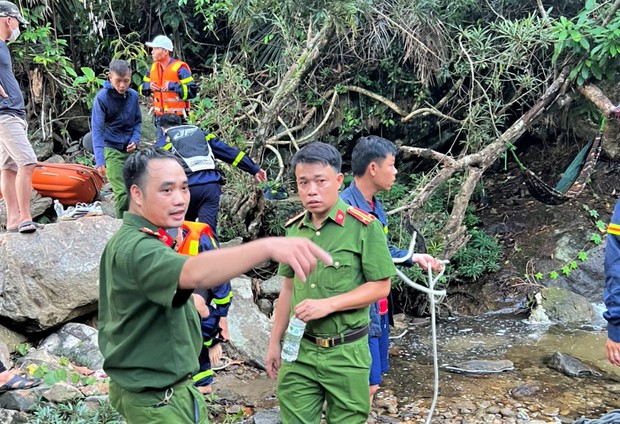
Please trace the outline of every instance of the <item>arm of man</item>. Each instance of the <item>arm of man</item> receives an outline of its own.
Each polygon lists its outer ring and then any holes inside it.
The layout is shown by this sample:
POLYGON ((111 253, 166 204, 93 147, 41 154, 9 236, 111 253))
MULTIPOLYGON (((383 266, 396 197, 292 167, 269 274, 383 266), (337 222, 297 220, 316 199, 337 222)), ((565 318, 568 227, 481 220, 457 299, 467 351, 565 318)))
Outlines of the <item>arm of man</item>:
POLYGON ((163 88, 168 90, 173 91, 178 95, 180 99, 185 100, 190 100, 196 97, 197 93, 197 86, 195 81, 191 74, 191 72, 186 66, 182 66, 179 70, 177 75, 178 75, 179 82, 168 82, 167 87, 163 88))
POLYGON ((106 112, 98 95, 94 101, 91 116, 92 137, 93 149, 95 157, 95 166, 105 177, 104 139, 104 133, 106 112), (103 170, 99 169, 103 167, 103 170))
POLYGON ((618 202, 615 207, 614 213, 607 230, 607 242, 605 250, 605 260, 604 264, 605 276, 605 287, 603 297, 604 302, 607 309, 602 316, 607 320, 608 339, 606 345, 606 353, 609 361, 614 365, 620 366, 620 202, 618 202))
POLYGON ((357 309, 368 306, 382 298, 387 297, 390 291, 390 278, 386 278, 378 281, 367 282, 346 293, 323 299, 305 299, 295 306, 294 312, 297 317, 306 322, 322 318, 335 312, 357 309))
POLYGON ((285 278, 278 300, 275 312, 272 331, 270 338, 266 359, 266 369, 268 376, 272 379, 276 379, 281 365, 281 341, 287 329, 289 322, 291 307, 291 301, 293 293, 293 278, 285 278))
POLYGON ((239 246, 200 253, 187 259, 182 267, 178 286, 182 289, 195 289, 201 287, 208 288, 216 286, 236 276, 269 259, 286 264, 292 267, 298 277, 304 282, 306 277, 316 266, 318 260, 331 264, 332 260, 328 253, 307 239, 301 238, 276 237, 257 240, 239 246))
POLYGON ((141 137, 142 117, 141 110, 138 102, 138 98, 136 96, 136 100, 134 105, 135 109, 134 120, 134 124, 131 135, 130 142, 134 144, 134 150, 141 141, 141 137))
POLYGON ((150 73, 150 69, 149 69, 143 78, 143 81, 138 88, 138 93, 141 95, 146 96, 150 96, 151 94, 151 84, 150 73))
POLYGON ((211 134, 207 134, 206 137, 212 149, 213 153, 216 158, 234 166, 249 174, 254 176, 259 181, 266 181, 266 173, 248 156, 242 151, 234 147, 227 144, 211 134))

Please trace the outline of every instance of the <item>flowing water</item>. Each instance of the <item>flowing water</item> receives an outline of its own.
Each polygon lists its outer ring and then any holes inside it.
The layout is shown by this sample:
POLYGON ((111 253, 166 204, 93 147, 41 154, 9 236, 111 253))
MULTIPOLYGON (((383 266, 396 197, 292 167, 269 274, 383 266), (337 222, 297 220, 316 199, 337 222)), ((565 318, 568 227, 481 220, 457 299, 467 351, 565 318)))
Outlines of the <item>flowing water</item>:
MULTIPOLYGON (((437 418, 433 422, 475 423, 480 422, 504 423, 525 422, 536 419, 542 422, 571 422, 583 416, 597 418, 615 408, 620 408, 620 367, 612 367, 606 360, 604 346, 607 338, 603 320, 584 326, 567 326, 556 324, 530 324, 521 316, 510 313, 496 313, 477 317, 440 318, 437 323, 438 333, 437 339, 440 367, 468 360, 508 360, 514 363, 514 370, 488 375, 474 375, 456 374, 441 370, 437 418), (603 377, 572 378, 548 367, 549 358, 555 351, 573 356, 603 373, 603 377)), ((398 414, 391 410, 393 417, 418 422, 425 416, 433 394, 433 363, 430 325, 426 322, 418 325, 409 324, 406 335, 391 341, 391 369, 384 380, 383 389, 378 400, 379 405, 398 404, 398 414)))

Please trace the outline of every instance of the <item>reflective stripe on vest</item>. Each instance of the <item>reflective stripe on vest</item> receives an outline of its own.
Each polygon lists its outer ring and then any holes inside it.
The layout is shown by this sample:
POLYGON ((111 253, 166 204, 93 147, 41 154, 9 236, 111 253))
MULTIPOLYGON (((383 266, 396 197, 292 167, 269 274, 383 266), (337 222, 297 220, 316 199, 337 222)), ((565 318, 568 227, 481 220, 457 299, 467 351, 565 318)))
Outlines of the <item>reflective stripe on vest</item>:
POLYGON ((211 228, 208 224, 204 223, 189 221, 184 221, 180 229, 183 235, 183 239, 179 245, 177 252, 185 255, 194 256, 199 253, 200 237, 203 235, 207 236, 211 241, 213 246, 217 249, 217 244, 211 228))
MULTIPOLYGON (((183 92, 183 97, 187 98, 188 92, 186 84, 194 79, 190 77, 180 80, 178 74, 179 70, 184 66, 189 70, 187 64, 179 60, 174 61, 164 69, 162 65, 158 62, 153 63, 149 76, 149 78, 143 78, 146 83, 147 79, 161 87, 166 83, 170 82, 182 84, 183 92)), ((165 92, 152 92, 153 102, 153 110, 156 115, 161 115, 165 113, 174 113, 178 115, 183 116, 189 112, 191 102, 181 99, 175 91, 167 91, 165 92)))

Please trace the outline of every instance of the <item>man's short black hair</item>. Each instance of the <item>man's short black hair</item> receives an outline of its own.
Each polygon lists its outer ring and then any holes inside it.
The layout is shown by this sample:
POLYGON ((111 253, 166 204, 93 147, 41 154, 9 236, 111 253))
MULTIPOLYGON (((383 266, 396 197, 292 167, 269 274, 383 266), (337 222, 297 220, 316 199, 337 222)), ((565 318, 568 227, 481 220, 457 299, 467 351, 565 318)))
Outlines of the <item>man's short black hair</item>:
POLYGON ((321 142, 314 142, 307 145, 294 154, 290 162, 291 167, 294 171, 298 163, 299 164, 313 164, 318 163, 331 166, 337 174, 341 172, 342 159, 340 154, 336 148, 328 144, 321 142))
POLYGON ((167 113, 162 115, 159 118, 159 123, 162 128, 170 128, 176 126, 178 126, 182 124, 182 120, 180 116, 176 114, 167 113))
POLYGON ((131 68, 128 61, 119 59, 115 59, 110 62, 109 67, 109 72, 114 73, 119 76, 124 76, 132 72, 131 68))
POLYGON ((379 136, 372 135, 365 137, 361 137, 358 141, 352 152, 351 166, 354 176, 359 177, 364 175, 369 164, 374 161, 380 165, 389 155, 397 156, 398 151, 392 142, 379 136))
POLYGON ((134 184, 144 191, 146 179, 145 178, 148 165, 152 160, 163 159, 167 159, 178 160, 175 156, 159 148, 149 147, 147 149, 134 153, 128 158, 123 167, 123 177, 127 194, 131 198, 130 189, 134 184))

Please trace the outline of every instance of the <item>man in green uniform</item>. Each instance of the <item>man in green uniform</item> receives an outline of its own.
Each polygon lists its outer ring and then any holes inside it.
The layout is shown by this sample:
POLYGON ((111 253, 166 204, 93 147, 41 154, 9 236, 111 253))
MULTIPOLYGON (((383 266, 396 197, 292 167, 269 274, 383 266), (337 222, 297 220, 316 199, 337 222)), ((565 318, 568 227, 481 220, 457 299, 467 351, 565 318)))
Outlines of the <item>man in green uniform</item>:
POLYGON ((368 381, 370 364, 368 344, 369 305, 388 295, 390 288, 390 278, 396 273, 381 225, 373 216, 345 204, 339 197, 339 188, 343 180, 340 155, 334 147, 318 142, 309 145, 298 151, 290 162, 296 176, 298 191, 306 212, 288 222, 287 235, 306 237, 331 253, 333 264, 327 265, 320 264, 304 283, 290 266, 281 265, 278 273, 286 277, 279 298, 266 361, 268 376, 278 379, 277 388, 282 423, 320 423, 323 402, 327 401, 326 417, 328 423, 362 424, 366 422, 370 410, 368 381), (292 313, 307 324, 296 362, 281 362, 281 342, 292 313))
POLYGON ((100 263, 99 346, 105 360, 104 369, 111 379, 109 393, 111 403, 130 424, 163 424, 208 423, 204 398, 193 385, 192 377, 198 370, 198 356, 202 341, 199 318, 191 298, 193 289, 213 287, 270 258, 291 265, 303 278, 317 265, 317 258, 331 264, 330 256, 306 239, 262 239, 236 247, 205 252, 195 256, 182 255, 172 250, 173 240, 164 230, 181 227, 189 201, 188 181, 182 167, 174 157, 158 149, 148 149, 129 156, 122 171, 129 198, 129 210, 124 214, 122 226, 106 245, 100 263))

